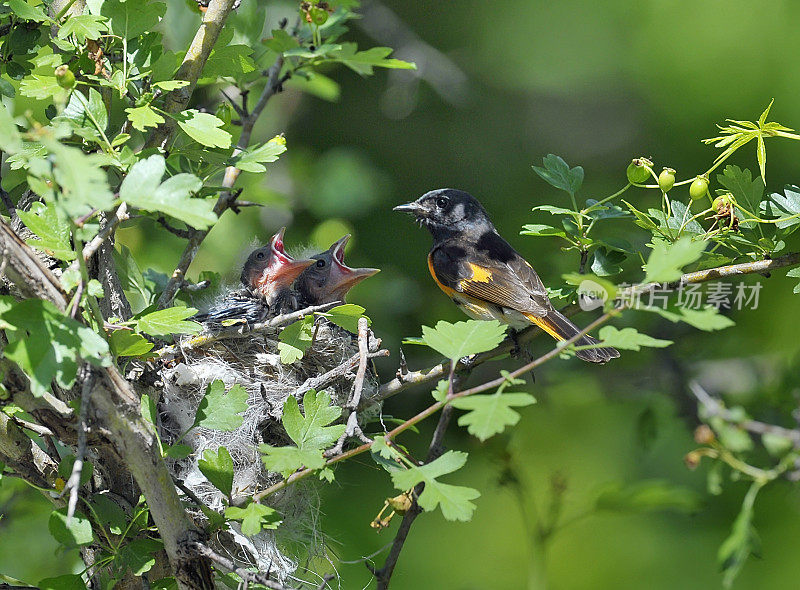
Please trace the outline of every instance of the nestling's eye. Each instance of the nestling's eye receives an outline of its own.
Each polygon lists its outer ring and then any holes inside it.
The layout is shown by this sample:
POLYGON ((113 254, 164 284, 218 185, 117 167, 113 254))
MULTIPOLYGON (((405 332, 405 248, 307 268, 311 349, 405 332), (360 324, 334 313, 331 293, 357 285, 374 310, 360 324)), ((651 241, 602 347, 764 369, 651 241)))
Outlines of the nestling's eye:
POLYGON ((259 260, 263 260, 265 256, 265 253, 263 252, 257 252, 255 257, 259 260))
POLYGON ((443 209, 447 206, 448 202, 448 198, 446 197, 440 197, 436 199, 436 204, 438 208, 443 209))
POLYGON ((323 268, 326 266, 326 262, 323 260, 321 259, 316 262, 316 266, 319 268, 323 268))

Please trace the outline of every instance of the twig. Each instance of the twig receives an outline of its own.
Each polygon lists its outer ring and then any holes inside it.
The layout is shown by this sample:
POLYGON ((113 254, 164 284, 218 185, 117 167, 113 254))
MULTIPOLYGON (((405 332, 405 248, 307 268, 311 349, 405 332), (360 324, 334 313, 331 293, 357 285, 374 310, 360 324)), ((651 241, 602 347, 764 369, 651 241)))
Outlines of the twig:
POLYGON ((206 346, 223 339, 231 339, 246 338, 258 333, 293 322, 316 312, 326 311, 338 303, 331 303, 306 308, 293 312, 276 316, 267 321, 249 325, 233 326, 208 334, 202 334, 189 339, 185 342, 160 348, 156 353, 160 358, 170 358, 183 351, 187 351, 206 346))
MULTIPOLYGON (((119 206, 111 218, 92 240, 85 244, 82 253, 84 261, 88 261, 108 238, 113 234, 119 224, 130 217, 127 210, 127 205, 124 201, 119 206)), ((69 269, 78 270, 80 263, 76 260, 71 265, 69 269)))
POLYGON ((211 509, 189 488, 181 481, 176 479, 174 482, 177 487, 188 497, 197 505, 201 507, 205 507, 211 509))
POLYGON ((353 391, 352 395, 345 406, 349 411, 345 431, 341 436, 334 447, 330 450, 330 454, 334 455, 338 454, 342 451, 344 444, 348 438, 358 435, 364 436, 358 424, 358 418, 357 409, 360 403, 363 386, 366 373, 369 349, 368 342, 369 332, 368 325, 368 321, 366 317, 361 317, 358 321, 358 367, 353 386, 353 391))
MULTIPOLYGON (((686 284, 700 283, 716 279, 750 274, 765 273, 776 269, 800 265, 800 253, 792 253, 777 258, 724 266, 685 274, 677 281, 665 285, 668 290, 675 290, 686 284)), ((385 400, 413 386, 438 381, 446 376, 448 369, 448 363, 444 363, 419 371, 408 371, 381 385, 376 399, 385 400)), ((470 362, 471 369, 485 362, 512 350, 515 345, 510 339, 503 342, 492 350, 475 356, 470 362)), ((543 332, 537 327, 533 326, 517 333, 517 339, 520 344, 528 342, 543 332)), ((621 297, 635 293, 642 293, 656 286, 656 283, 646 283, 620 291, 621 297)), ((571 306, 564 314, 570 316, 581 310, 576 306, 571 306)), ((460 365, 459 369, 465 368, 460 365)))
POLYGON ((86 368, 87 373, 82 387, 78 428, 78 441, 75 458, 73 465, 71 474, 66 484, 62 494, 69 490, 70 495, 69 497, 67 515, 67 525, 69 525, 74 514, 77 503, 83 464, 86 451, 87 441, 87 424, 86 424, 91 394, 95 383, 95 376, 91 368, 86 368))
MULTIPOLYGON (((234 158, 248 147, 255 124, 265 107, 269 99, 281 89, 281 84, 279 78, 280 71, 283 66, 283 57, 280 55, 268 71, 267 81, 258 103, 251 113, 242 119, 242 132, 233 153, 234 158)), ((190 238, 167 284, 158 301, 158 309, 164 308, 169 305, 177 292, 179 284, 184 278, 188 268, 194 259, 202 242, 209 233, 210 229, 203 230, 193 230, 190 238)), ((218 217, 234 203, 239 194, 229 190, 220 195, 214 208, 214 212, 218 217)), ((240 171, 236 168, 231 166, 226 169, 222 184, 225 188, 232 188, 240 171)))
MULTIPOLYGON (((299 400, 307 392, 313 389, 318 391, 324 388, 331 383, 343 377, 359 364, 360 358, 360 354, 356 354, 351 357, 336 367, 319 376, 308 379, 291 394, 299 400)), ((367 359, 378 357, 389 356, 389 350, 382 349, 367 354, 367 359)), ((370 401, 374 398, 370 398, 365 401, 370 401)))
POLYGON ((234 561, 224 556, 217 553, 206 545, 198 542, 191 543, 191 548, 200 555, 209 559, 213 562, 225 569, 235 574, 248 583, 253 583, 260 584, 272 590, 291 590, 279 582, 270 579, 265 575, 258 572, 252 572, 248 570, 237 566, 234 561))
POLYGON ((183 239, 189 239, 192 234, 191 230, 178 228, 173 226, 168 222, 164 216, 159 216, 155 221, 166 229, 171 233, 183 239))
POLYGON ((29 430, 42 437, 54 435, 53 431, 46 427, 23 419, 18 416, 14 415, 12 418, 17 425, 24 429, 29 430))
POLYGON ((318 584, 317 590, 324 590, 328 587, 328 583, 335 578, 335 574, 325 574, 322 578, 322 580, 319 585, 318 584))
POLYGON ((709 395, 699 383, 695 381, 690 381, 688 385, 690 390, 699 402, 708 412, 712 416, 717 416, 728 422, 735 424, 745 430, 758 434, 773 434, 790 440, 796 445, 800 444, 800 430, 787 428, 749 419, 745 420, 740 420, 738 416, 723 406, 721 402, 709 395))

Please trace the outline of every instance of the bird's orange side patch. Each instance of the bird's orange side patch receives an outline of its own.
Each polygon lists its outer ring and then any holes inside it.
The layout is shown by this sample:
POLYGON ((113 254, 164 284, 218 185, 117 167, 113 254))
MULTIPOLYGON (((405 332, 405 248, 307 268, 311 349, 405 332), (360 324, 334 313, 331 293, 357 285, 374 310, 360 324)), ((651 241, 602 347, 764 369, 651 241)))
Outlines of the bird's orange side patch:
POLYGON ((470 280, 478 282, 490 282, 492 279, 492 275, 491 271, 487 269, 469 262, 468 265, 472 271, 473 274, 470 280))
POLYGON ((455 292, 455 290, 441 283, 436 274, 433 264, 432 256, 430 254, 428 257, 428 267, 431 275, 434 280, 441 290, 451 298, 455 292))
POLYGON ((534 314, 523 313, 524 316, 547 333, 557 340, 565 340, 565 338, 557 332, 555 327, 550 325, 545 318, 533 315, 534 314))

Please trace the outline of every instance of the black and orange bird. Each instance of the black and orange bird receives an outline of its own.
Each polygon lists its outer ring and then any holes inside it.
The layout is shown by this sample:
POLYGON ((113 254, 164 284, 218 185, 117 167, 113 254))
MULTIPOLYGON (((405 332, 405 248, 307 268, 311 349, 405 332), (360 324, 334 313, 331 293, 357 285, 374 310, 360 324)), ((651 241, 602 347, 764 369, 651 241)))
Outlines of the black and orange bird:
MULTIPOLYGON (((418 222, 428 228, 433 237, 433 245, 428 257, 428 267, 437 285, 470 317, 483 320, 496 319, 516 330, 535 324, 558 340, 568 340, 581 331, 568 319, 553 307, 543 283, 530 264, 499 235, 481 203, 467 192, 453 189, 438 189, 427 193, 414 202, 398 206, 394 210, 413 214, 418 222)), ((577 357, 587 362, 604 363, 619 356, 619 352, 610 346, 576 351, 577 357)), ((599 344, 597 340, 585 334, 574 343, 578 346, 599 344)))
POLYGON ((314 263, 302 272, 295 283, 295 288, 298 294, 301 307, 324 304, 338 301, 345 302, 347 292, 358 283, 378 273, 380 269, 372 268, 351 268, 344 262, 344 249, 351 236, 347 234, 332 244, 328 250, 312 256, 314 263))

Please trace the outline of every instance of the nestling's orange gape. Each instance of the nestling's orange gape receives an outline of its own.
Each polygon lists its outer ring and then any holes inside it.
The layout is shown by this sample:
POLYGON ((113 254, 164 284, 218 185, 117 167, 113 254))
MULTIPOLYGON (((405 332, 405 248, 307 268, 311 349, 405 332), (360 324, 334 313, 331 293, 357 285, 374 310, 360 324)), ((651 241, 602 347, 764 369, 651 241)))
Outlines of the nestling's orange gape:
MULTIPOLYGON (((428 256, 428 268, 437 285, 470 317, 483 320, 496 319, 518 330, 534 324, 558 340, 568 340, 581 331, 553 307, 541 280, 528 262, 523 258, 497 233, 486 212, 478 201, 468 193, 451 189, 442 189, 428 193, 413 203, 395 207, 395 210, 412 212, 419 222, 427 227, 435 240, 428 256)), ((596 347, 576 351, 576 356, 588 362, 603 363, 619 356, 619 351, 610 347, 596 347)), ((577 339, 576 345, 583 346, 597 345, 598 341, 587 334, 577 339)))

